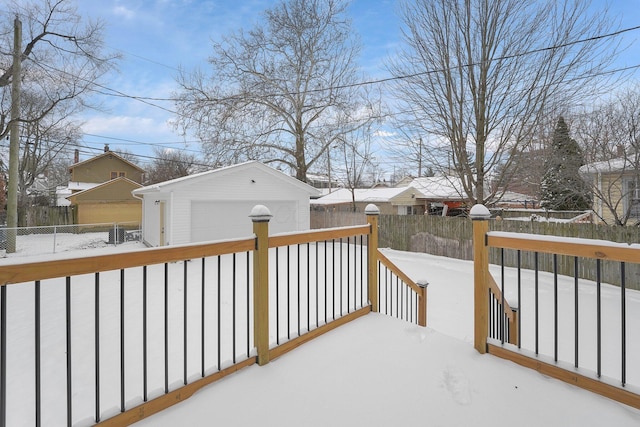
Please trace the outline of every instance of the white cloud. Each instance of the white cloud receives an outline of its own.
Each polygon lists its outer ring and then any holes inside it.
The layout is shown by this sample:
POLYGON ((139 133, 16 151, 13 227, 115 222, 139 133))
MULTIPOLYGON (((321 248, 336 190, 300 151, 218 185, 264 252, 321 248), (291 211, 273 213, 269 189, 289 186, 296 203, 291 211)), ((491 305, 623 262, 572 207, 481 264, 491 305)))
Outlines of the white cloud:
POLYGON ((116 16, 120 16, 125 18, 126 19, 133 19, 135 16, 135 12, 132 10, 124 6, 120 5, 114 8, 113 12, 116 16))
POLYGON ((391 137, 396 136, 396 133, 382 130, 379 130, 374 133, 374 136, 379 137, 391 137))

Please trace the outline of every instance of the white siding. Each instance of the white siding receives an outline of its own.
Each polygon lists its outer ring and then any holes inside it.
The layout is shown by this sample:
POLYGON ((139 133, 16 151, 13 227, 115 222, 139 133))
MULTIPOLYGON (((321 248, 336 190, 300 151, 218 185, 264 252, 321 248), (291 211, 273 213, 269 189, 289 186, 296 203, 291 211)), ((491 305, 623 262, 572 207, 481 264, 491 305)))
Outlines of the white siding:
POLYGON ((159 217, 158 208, 153 205, 153 200, 166 199, 166 243, 171 245, 202 241, 246 237, 252 235, 252 223, 249 217, 252 208, 259 204, 267 206, 274 216, 270 222, 270 234, 282 232, 308 230, 310 225, 309 192, 286 176, 278 177, 279 171, 264 170, 265 165, 258 165, 254 167, 231 168, 190 180, 185 180, 162 187, 158 193, 144 193, 145 203, 144 233, 147 243, 156 247, 159 242, 159 217))

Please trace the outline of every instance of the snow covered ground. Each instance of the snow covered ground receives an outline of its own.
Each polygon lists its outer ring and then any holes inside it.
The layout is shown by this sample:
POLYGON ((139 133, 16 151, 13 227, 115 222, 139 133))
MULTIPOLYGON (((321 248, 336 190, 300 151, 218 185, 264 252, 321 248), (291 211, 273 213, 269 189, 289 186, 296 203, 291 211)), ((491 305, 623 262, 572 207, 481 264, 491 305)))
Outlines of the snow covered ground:
MULTIPOLYGON (((384 250, 386 254, 412 278, 428 280, 428 328, 422 328, 379 314, 371 314, 327 334, 262 367, 254 365, 207 387, 188 400, 136 424, 142 426, 208 425, 242 426, 258 423, 283 426, 358 425, 421 425, 446 426, 460 425, 583 426, 599 425, 640 426, 640 411, 584 391, 489 355, 479 355, 473 348, 473 263, 421 254, 384 250)), ((616 321, 606 322, 603 374, 616 378, 619 370, 617 351, 619 339, 616 321)), ((627 291, 627 330, 635 332, 640 324, 640 297, 637 291, 627 291)), ((73 256, 79 248, 85 254, 134 249, 137 243, 88 250, 77 241, 68 253, 30 258, 35 259, 73 256)), ((640 379, 640 346, 637 339, 629 341, 629 383, 640 379)), ((603 313, 615 313, 619 306, 619 289, 603 285, 603 313)), ((581 317, 593 311, 593 283, 581 283, 581 317)), ((32 400, 12 397, 9 403, 11 414, 32 412, 32 400)), ((542 273, 541 279, 546 286, 541 292, 541 310, 548 314, 551 276, 542 273)), ((592 342, 595 329, 587 318, 581 328, 581 343, 592 342)), ((559 284, 560 301, 564 301, 570 294, 574 280, 562 277, 559 284)), ((566 312, 567 319, 561 317, 562 331, 572 330, 572 312, 566 312)), ((10 418, 8 425, 32 425, 32 420, 10 418)), ((560 355, 569 356, 572 341, 563 343, 560 355)), ((523 321, 531 317, 531 308, 522 304, 523 321)), ((91 405, 91 390, 78 390, 76 394, 88 394, 83 398, 91 405)), ((587 365, 592 363, 589 348, 582 351, 587 365)), ((0 261, 0 265, 19 261, 16 255, 0 261)), ((541 343, 542 352, 549 353, 549 339, 541 343)), ((90 419, 74 420, 77 425, 90 425, 90 419)), ((91 324, 80 331, 90 337, 91 324)), ((506 291, 508 299, 514 297, 513 288, 506 291)), ((548 331, 550 323, 546 322, 540 328, 548 331)), ((86 372, 91 372, 91 362, 87 361, 86 372)), ((25 364, 32 366, 32 359, 27 358, 25 364)), ((522 292, 530 295, 530 286, 522 292)), ((31 383, 26 382, 25 389, 31 389, 31 383)))

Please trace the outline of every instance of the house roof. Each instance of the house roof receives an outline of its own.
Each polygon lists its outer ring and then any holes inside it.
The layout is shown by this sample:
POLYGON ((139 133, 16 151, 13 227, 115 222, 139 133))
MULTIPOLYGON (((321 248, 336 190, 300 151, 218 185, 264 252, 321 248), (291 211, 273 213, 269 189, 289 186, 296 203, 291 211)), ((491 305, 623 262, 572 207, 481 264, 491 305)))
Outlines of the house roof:
POLYGON ((580 173, 585 174, 607 173, 620 172, 627 170, 635 170, 635 166, 629 159, 625 158, 617 158, 615 159, 607 160, 588 164, 581 166, 579 170, 580 173))
POLYGON ((107 156, 110 155, 127 164, 134 168, 135 168, 142 172, 145 172, 145 170, 133 163, 125 159, 114 152, 110 151, 107 151, 99 155, 83 161, 74 164, 69 167, 69 171, 79 166, 90 163, 107 156))
POLYGON ((249 161, 246 162, 186 176, 150 185, 134 190, 135 194, 155 193, 164 190, 170 190, 188 183, 190 185, 207 179, 213 177, 223 177, 228 174, 239 171, 250 169, 259 169, 271 175, 276 178, 307 192, 311 196, 319 196, 319 191, 315 188, 258 161, 249 161))
POLYGON ((383 203, 390 202, 398 196, 408 191, 415 192, 417 198, 422 196, 419 191, 412 187, 383 188, 355 189, 353 195, 350 189, 343 188, 332 192, 318 199, 311 201, 312 204, 319 205, 327 205, 351 203, 355 197, 355 202, 383 203))
POLYGON ((459 178, 450 176, 435 176, 433 177, 425 177, 415 178, 409 185, 419 190, 423 198, 430 199, 445 200, 465 200, 467 197, 462 184, 459 178))
POLYGON ((66 198, 70 200, 80 198, 92 192, 98 191, 107 187, 119 185, 123 183, 129 184, 130 187, 137 188, 141 187, 141 184, 135 182, 125 177, 119 177, 94 186, 90 188, 74 193, 66 198))

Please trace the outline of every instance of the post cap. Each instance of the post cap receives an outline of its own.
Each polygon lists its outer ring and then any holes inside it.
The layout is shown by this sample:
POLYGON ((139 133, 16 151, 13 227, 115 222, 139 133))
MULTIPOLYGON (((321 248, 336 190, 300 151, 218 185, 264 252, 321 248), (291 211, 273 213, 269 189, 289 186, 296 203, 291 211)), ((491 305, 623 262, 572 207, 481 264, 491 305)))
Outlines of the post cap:
POLYGON ((421 279, 416 282, 416 283, 419 287, 424 288, 428 287, 429 284, 427 280, 423 279, 421 279))
POLYGON ((470 218, 473 220, 486 220, 490 219, 491 215, 489 210, 484 205, 480 204, 476 204, 471 208, 470 213, 470 218))
POLYGON ((267 207, 263 205, 255 205, 252 209, 249 216, 253 222, 267 222, 271 219, 273 215, 272 215, 267 207))
POLYGON ((380 213, 380 211, 378 207, 374 204, 369 204, 365 207, 365 211, 364 211, 366 215, 379 215, 380 213))

